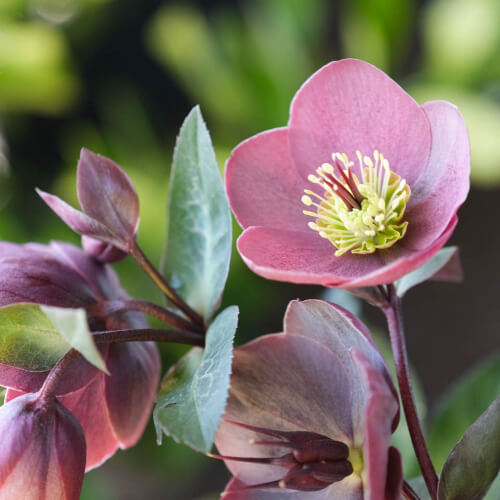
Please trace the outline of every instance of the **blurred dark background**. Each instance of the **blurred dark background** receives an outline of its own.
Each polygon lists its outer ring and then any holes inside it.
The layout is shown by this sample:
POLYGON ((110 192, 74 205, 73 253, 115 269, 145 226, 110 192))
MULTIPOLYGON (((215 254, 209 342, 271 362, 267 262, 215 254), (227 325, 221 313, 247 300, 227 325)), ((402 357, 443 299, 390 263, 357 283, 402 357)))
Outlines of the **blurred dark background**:
MULTIPOLYGON (((191 106, 199 103, 209 126, 222 169, 231 149, 241 140, 264 129, 287 124, 289 101, 302 82, 316 69, 335 58, 356 57, 372 62, 401 83, 417 100, 446 99, 458 105, 469 127, 472 147, 472 189, 451 242, 460 246, 466 281, 461 285, 428 283, 410 292, 405 301, 409 353, 422 387, 422 408, 429 416, 444 390, 471 366, 499 349, 500 289, 498 198, 500 187, 500 54, 500 0, 366 0, 338 1, 316 0, 167 1, 155 0, 1 0, 0 9, 0 238, 17 242, 65 239, 78 243, 78 239, 33 193, 36 185, 76 204, 75 169, 80 147, 85 146, 113 158, 129 172, 141 196, 140 242, 154 261, 159 259, 163 243, 168 175, 177 130, 191 106)), ((168 439, 158 448, 150 428, 138 446, 126 452, 120 452, 86 479, 83 498, 104 500, 216 498, 228 478, 223 466, 168 439)), ((321 289, 268 282, 250 273, 235 252, 224 302, 242 308, 237 343, 280 329, 283 312, 289 299, 317 297, 324 293, 321 289)), ((132 262, 122 262, 117 267, 124 284, 134 296, 158 300, 155 290, 132 262)), ((384 330, 380 313, 365 306, 361 313, 375 330, 384 330)), ((162 346, 165 370, 184 350, 162 346)), ((335 299, 361 307, 344 294, 336 293, 335 299)), ((409 457, 405 465, 415 468, 409 457)))

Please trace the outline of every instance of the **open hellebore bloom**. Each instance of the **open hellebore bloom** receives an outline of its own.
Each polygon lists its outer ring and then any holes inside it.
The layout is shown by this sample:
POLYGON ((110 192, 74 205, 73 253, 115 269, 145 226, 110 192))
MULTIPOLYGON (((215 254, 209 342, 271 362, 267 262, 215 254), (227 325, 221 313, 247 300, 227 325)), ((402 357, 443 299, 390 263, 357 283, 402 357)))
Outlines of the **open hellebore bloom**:
MULTIPOLYGON (((83 428, 87 445, 87 470, 99 465, 116 451, 118 447, 127 448, 135 444, 142 434, 147 423, 155 397, 160 368, 159 356, 155 344, 150 342, 137 342, 100 346, 101 352, 111 376, 96 369, 78 355, 68 369, 68 376, 63 378, 56 389, 60 401, 76 416, 83 428)), ((108 267, 98 262, 73 245, 53 242, 48 246, 35 244, 19 245, 0 242, 0 306, 23 302, 30 302, 61 307, 82 307, 87 309, 89 324, 92 330, 111 330, 131 328, 146 328, 147 324, 141 314, 130 312, 108 312, 102 305, 127 299, 115 273, 108 267)), ((7 387, 6 402, 24 393, 31 393, 39 390, 48 373, 31 371, 0 363, 0 385, 7 387)))
POLYGON ((26 394, 0 407, 0 431, 2 438, 2 445, 0 449, 0 499, 9 500, 22 497, 23 500, 77 500, 80 496, 84 473, 86 448, 84 435, 81 427, 76 418, 62 405, 54 399, 48 402, 38 398, 38 394, 26 394))
POLYGON ((450 236, 457 222, 456 213, 468 193, 470 162, 468 135, 464 122, 456 107, 444 101, 434 101, 419 105, 383 72, 365 62, 350 59, 329 63, 304 82, 292 102, 288 126, 263 132, 241 143, 227 162, 226 183, 231 206, 244 231, 238 242, 238 249, 248 266, 256 273, 268 279, 351 288, 390 283, 422 265, 439 250, 450 236))
POLYGON ((216 437, 216 446, 235 477, 226 487, 224 499, 275 499, 400 500, 403 477, 400 453, 388 443, 399 421, 398 399, 387 368, 366 327, 342 308, 319 300, 309 300, 304 302, 295 301, 290 304, 284 319, 284 333, 264 336, 235 350, 230 394, 225 415, 216 437))
POLYGON ((121 259, 132 249, 139 223, 139 200, 132 182, 125 172, 113 161, 83 148, 78 164, 77 177, 77 191, 79 202, 84 212, 78 211, 56 196, 37 190, 42 199, 62 218, 70 228, 82 235, 84 248, 93 256, 103 262, 113 262, 121 259))

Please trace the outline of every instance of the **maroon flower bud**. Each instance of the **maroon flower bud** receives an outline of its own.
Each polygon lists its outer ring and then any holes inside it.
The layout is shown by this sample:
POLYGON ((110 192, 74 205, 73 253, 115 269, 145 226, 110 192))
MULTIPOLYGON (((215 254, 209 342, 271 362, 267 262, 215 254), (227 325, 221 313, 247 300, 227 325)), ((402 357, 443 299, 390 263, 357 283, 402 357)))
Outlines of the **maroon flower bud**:
POLYGON ((73 500, 79 498, 85 469, 86 443, 82 429, 76 418, 62 405, 54 399, 47 401, 38 394, 27 394, 17 398, 0 408, 0 431, 2 438, 2 445, 0 449, 0 498, 10 499, 19 498, 26 500, 73 500))
POLYGON ((98 261, 104 264, 117 262, 123 260, 128 254, 111 244, 103 242, 87 236, 82 236, 82 246, 86 253, 94 258, 98 261))

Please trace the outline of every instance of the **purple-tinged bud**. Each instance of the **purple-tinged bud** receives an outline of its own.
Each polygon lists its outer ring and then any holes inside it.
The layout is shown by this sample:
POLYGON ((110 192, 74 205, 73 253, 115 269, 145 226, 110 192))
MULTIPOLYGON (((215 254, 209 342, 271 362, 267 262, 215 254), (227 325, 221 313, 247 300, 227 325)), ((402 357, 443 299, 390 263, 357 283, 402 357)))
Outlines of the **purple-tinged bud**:
POLYGON ((94 258, 98 261, 104 264, 111 264, 123 260, 128 254, 109 243, 106 243, 84 235, 82 238, 82 246, 86 253, 94 258))
POLYGON ((37 394, 26 394, 11 401, 0 408, 0 434, 2 438, 2 445, 0 449, 0 499, 24 498, 22 500, 78 500, 81 490, 85 467, 86 446, 83 431, 76 418, 62 405, 55 399, 49 400, 43 399, 37 394))

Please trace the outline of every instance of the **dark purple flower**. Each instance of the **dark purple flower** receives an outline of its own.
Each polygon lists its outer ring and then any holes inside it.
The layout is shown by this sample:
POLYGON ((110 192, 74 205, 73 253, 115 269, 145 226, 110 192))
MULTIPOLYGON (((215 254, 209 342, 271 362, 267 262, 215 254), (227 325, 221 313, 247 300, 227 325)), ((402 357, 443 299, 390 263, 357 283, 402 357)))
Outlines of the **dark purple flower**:
MULTIPOLYGON (((68 377, 63 377, 56 389, 59 399, 79 420, 84 430, 87 443, 87 470, 99 465, 119 448, 126 448, 135 444, 144 431, 155 398, 160 369, 160 362, 156 344, 149 342, 136 342, 128 344, 116 344, 99 348, 112 376, 107 376, 88 363, 81 357, 77 357, 68 368, 68 377)), ((52 243, 48 246, 35 244, 21 245, 0 243, 0 272, 3 277, 0 284, 0 306, 23 302, 30 302, 61 307, 84 307, 88 312, 89 324, 93 330, 111 330, 148 327, 142 315, 134 312, 117 312, 106 315, 95 313, 100 311, 98 305, 106 301, 126 300, 128 296, 121 287, 117 276, 109 267, 100 263, 75 246, 62 243, 52 243)), ((39 390, 49 372, 36 372, 0 364, 0 385, 9 388, 6 397, 7 402, 23 393, 31 393, 39 390)))

